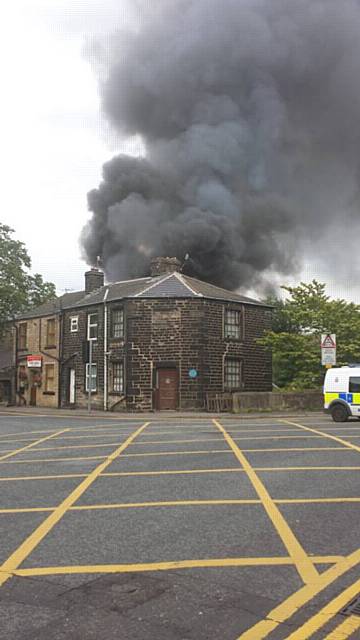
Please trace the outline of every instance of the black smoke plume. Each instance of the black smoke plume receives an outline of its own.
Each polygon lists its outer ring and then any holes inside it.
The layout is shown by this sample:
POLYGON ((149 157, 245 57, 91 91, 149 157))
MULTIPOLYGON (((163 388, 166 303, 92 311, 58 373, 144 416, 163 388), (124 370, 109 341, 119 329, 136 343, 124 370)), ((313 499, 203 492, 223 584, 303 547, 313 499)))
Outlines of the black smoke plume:
POLYGON ((322 228, 358 228, 360 143, 360 5, 358 0, 157 0, 139 2, 139 17, 132 30, 116 32, 101 49, 99 43, 91 49, 101 71, 100 85, 104 114, 122 137, 139 136, 145 151, 143 157, 118 155, 104 165, 102 184, 87 195, 92 217, 81 235, 85 258, 92 265, 100 254, 109 280, 147 275, 151 256, 161 255, 177 256, 181 260, 189 252, 191 274, 227 288, 261 285, 274 273, 292 273, 298 269, 306 247, 316 246, 322 228))

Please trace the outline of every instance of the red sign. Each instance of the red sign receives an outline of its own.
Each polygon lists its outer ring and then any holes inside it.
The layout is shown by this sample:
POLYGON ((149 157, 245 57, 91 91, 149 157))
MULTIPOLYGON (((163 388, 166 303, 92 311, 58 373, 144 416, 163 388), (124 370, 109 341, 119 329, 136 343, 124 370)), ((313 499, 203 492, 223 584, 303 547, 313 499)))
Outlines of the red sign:
POLYGON ((27 356, 27 366, 30 368, 41 368, 42 366, 42 356, 40 355, 31 355, 27 356))
POLYGON ((325 334, 327 335, 322 335, 321 347, 324 348, 335 348, 336 346, 336 339, 335 334, 325 334))

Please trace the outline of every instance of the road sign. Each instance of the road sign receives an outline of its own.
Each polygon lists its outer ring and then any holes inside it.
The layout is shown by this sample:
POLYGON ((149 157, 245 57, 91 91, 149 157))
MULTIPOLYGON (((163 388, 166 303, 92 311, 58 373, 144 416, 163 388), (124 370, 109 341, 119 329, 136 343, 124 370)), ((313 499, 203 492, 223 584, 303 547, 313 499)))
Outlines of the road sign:
POLYGON ((336 348, 336 334, 322 334, 321 337, 321 348, 336 348))
POLYGON ((322 365, 331 366, 336 364, 336 334, 321 334, 321 357, 322 365))
POLYGON ((41 368, 42 366, 42 355, 30 355, 28 356, 27 357, 27 364, 28 368, 41 368))

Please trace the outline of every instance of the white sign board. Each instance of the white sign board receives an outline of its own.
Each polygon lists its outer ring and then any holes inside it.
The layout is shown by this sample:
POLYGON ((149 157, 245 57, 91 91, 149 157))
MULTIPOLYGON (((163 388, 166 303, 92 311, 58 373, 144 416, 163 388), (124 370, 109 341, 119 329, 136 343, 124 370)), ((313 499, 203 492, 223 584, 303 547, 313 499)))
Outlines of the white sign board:
POLYGON ((322 358, 321 356, 322 365, 336 365, 336 334, 321 334, 321 350, 322 358))

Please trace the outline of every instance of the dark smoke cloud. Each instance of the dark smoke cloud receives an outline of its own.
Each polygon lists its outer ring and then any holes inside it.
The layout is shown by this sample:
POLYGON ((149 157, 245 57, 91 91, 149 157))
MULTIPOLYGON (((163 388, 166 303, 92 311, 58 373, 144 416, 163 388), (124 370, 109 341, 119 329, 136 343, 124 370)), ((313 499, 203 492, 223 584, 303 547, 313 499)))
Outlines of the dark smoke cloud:
POLYGON ((82 241, 87 262, 94 264, 101 254, 109 280, 147 274, 150 258, 156 255, 191 256, 190 269, 194 275, 229 288, 259 285, 272 273, 294 273, 299 267, 305 246, 316 247, 323 226, 339 232, 348 225, 359 232, 360 106, 360 4, 358 0, 182 0, 137 2, 140 18, 134 29, 113 34, 105 48, 97 44, 91 49, 101 72, 101 91, 104 113, 121 136, 140 136, 145 149, 144 157, 117 156, 103 166, 103 182, 87 196, 92 216, 83 233, 82 241))

